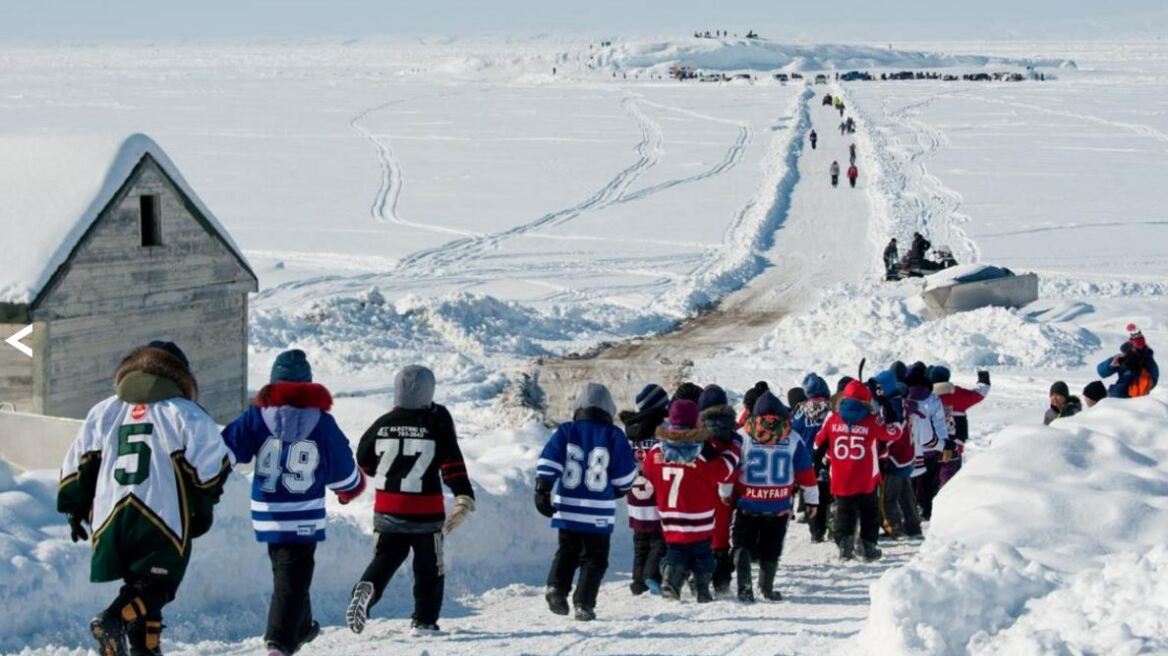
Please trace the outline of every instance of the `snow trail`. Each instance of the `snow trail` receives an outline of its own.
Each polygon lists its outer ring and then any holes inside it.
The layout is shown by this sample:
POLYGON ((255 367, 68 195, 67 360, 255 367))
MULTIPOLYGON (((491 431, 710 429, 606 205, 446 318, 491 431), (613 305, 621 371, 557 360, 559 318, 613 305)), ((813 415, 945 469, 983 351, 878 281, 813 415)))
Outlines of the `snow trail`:
MULTIPOLYGON (((931 157, 949 143, 943 131, 919 119, 920 111, 941 98, 954 95, 955 91, 942 91, 896 109, 892 108, 897 96, 884 96, 880 110, 886 123, 908 127, 908 135, 889 138, 887 129, 868 130, 866 134, 871 143, 871 153, 878 158, 878 167, 887 173, 883 180, 881 194, 890 201, 888 226, 893 236, 904 242, 914 232, 918 231, 930 238, 935 247, 948 246, 959 262, 970 263, 980 261, 980 251, 976 243, 961 227, 972 218, 961 210, 964 200, 961 194, 946 185, 927 168, 931 157)), ((850 104, 863 121, 868 122, 862 109, 850 104)))

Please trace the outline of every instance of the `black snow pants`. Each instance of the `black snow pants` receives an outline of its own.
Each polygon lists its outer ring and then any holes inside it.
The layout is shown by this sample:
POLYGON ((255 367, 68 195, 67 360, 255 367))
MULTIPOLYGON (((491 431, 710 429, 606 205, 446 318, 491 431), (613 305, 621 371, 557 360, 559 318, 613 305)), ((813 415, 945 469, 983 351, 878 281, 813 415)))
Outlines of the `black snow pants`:
POLYGON ((830 492, 830 481, 824 480, 818 481, 820 501, 816 515, 810 519, 809 524, 810 532, 813 539, 820 539, 824 538, 827 532, 828 524, 828 520, 833 499, 830 492))
POLYGON ((883 504, 884 514, 890 529, 896 534, 901 534, 911 536, 917 536, 921 534, 920 518, 915 497, 913 493, 911 478, 894 475, 887 475, 884 479, 883 504))
POLYGON ((296 651, 311 628, 313 622, 310 597, 310 590, 314 572, 316 543, 297 543, 293 544, 268 544, 268 550, 273 576, 273 589, 266 631, 264 637, 266 643, 278 645, 283 651, 290 654, 296 651))
POLYGON ((579 577, 573 597, 573 605, 577 608, 595 609, 599 589, 608 566, 611 536, 607 533, 589 533, 572 531, 561 529, 559 533, 559 545, 552 562, 547 581, 548 587, 557 589, 566 595, 572 588, 577 569, 579 569, 579 577))
POLYGON ((838 185, 839 179, 839 175, 838 174, 834 174, 832 175, 831 176, 831 183, 833 187, 837 187, 838 185))
POLYGON ((926 456, 925 461, 926 470, 924 474, 916 478, 916 498, 921 510, 920 514, 923 521, 929 521, 931 517, 934 499, 940 489, 940 452, 935 452, 926 456))
POLYGON ((737 552, 747 551, 755 562, 767 562, 778 561, 781 556, 789 522, 789 514, 758 514, 741 511, 736 511, 732 531, 733 547, 737 558, 737 552))
POLYGON ((660 565, 665 553, 666 547, 662 532, 634 532, 634 560, 632 576, 633 581, 643 583, 647 580, 651 580, 660 584, 662 580, 661 569, 660 565))
POLYGON ((859 522, 861 541, 873 544, 877 543, 880 527, 880 516, 876 493, 834 497, 837 505, 836 516, 836 537, 837 541, 845 538, 849 538, 854 534, 857 521, 859 522))
POLYGON ((393 576, 412 550, 413 554, 414 593, 415 609, 411 619, 428 624, 437 624, 443 603, 445 574, 443 555, 443 537, 440 531, 435 532, 409 533, 383 532, 379 534, 374 557, 360 579, 373 583, 375 592, 370 607, 380 599, 393 576))

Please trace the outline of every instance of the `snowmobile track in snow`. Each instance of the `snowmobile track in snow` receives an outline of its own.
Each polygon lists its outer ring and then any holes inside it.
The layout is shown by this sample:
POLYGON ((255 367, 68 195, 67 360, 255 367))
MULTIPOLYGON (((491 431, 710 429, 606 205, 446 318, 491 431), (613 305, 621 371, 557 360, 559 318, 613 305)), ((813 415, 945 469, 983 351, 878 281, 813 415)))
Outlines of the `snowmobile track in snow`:
POLYGON ((426 271, 441 267, 447 267, 477 258, 486 251, 496 249, 502 242, 529 234, 550 226, 561 226, 574 220, 586 212, 600 209, 618 201, 638 178, 658 163, 664 155, 662 144, 663 138, 660 125, 647 116, 634 98, 626 97, 622 102, 622 107, 638 123, 642 137, 634 149, 638 156, 637 161, 625 168, 592 195, 576 205, 546 214, 532 221, 495 233, 462 239, 416 253, 402 260, 398 270, 408 270, 421 267, 426 271))

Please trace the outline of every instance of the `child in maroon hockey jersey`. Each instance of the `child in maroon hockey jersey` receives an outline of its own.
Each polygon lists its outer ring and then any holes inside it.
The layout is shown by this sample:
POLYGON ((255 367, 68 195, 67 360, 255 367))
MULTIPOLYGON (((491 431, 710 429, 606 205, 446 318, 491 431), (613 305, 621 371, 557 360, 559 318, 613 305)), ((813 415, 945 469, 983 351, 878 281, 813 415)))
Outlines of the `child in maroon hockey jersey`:
POLYGON ((877 444, 895 442, 904 430, 902 423, 886 423, 877 410, 870 392, 867 387, 858 381, 850 381, 844 389, 837 410, 824 424, 815 439, 816 448, 826 444, 831 476, 831 494, 837 503, 836 534, 842 560, 851 560, 854 556, 854 537, 856 524, 858 519, 864 560, 877 561, 882 555, 876 545, 880 524, 879 511, 875 491, 881 479, 878 464, 877 444))
POLYGON ((733 477, 737 471, 737 455, 729 450, 720 454, 705 441, 705 432, 697 428, 699 412, 696 403, 679 398, 671 404, 668 421, 658 429, 659 444, 650 451, 643 464, 643 475, 653 484, 667 548, 663 569, 663 596, 677 600, 686 575, 693 572, 698 603, 713 601, 710 585, 715 566, 711 543, 715 525, 715 508, 731 495, 733 477))
POLYGON ((630 589, 634 595, 640 595, 647 591, 661 594, 661 580, 660 564, 666 550, 653 486, 641 472, 641 466, 647 454, 657 443, 656 430, 667 419, 669 398, 665 390, 656 384, 648 384, 636 397, 637 411, 622 411, 619 417, 624 426, 638 464, 638 474, 627 497, 629 525, 634 535, 634 561, 630 589))

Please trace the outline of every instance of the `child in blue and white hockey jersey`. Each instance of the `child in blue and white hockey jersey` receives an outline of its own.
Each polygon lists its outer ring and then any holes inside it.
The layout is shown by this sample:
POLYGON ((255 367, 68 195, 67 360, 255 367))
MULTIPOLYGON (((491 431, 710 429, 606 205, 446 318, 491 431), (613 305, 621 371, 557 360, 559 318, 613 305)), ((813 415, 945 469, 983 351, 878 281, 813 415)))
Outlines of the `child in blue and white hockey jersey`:
POLYGON ((270 384, 261 389, 254 405, 223 430, 223 439, 241 464, 256 460, 251 497, 251 510, 257 540, 267 544, 273 570, 274 584, 265 638, 270 656, 287 656, 318 635, 320 625, 313 620, 310 599, 317 543, 325 540, 325 489, 332 489, 345 504, 363 491, 366 479, 356 465, 349 442, 329 412, 333 399, 326 388, 312 382, 311 368, 302 350, 281 352, 273 365, 270 384))
POLYGON ((568 615, 567 595, 578 568, 580 573, 573 599, 576 620, 589 621, 595 618, 595 605, 600 585, 607 569, 611 536, 614 528, 616 499, 628 493, 637 475, 637 466, 629 441, 622 430, 612 424, 616 409, 607 387, 596 383, 588 383, 575 401, 573 421, 560 425, 543 450, 538 463, 535 490, 535 504, 540 513, 552 519, 552 527, 559 529, 559 546, 549 571, 546 598, 550 611, 560 615, 568 615))
POLYGON ((738 478, 735 487, 736 504, 732 535, 737 576, 739 601, 754 602, 751 580, 751 560, 758 560, 760 573, 759 587, 763 598, 773 601, 781 600, 781 595, 773 586, 790 517, 792 493, 796 486, 800 486, 809 517, 815 517, 819 502, 817 482, 810 449, 797 433, 792 431, 789 411, 771 392, 765 392, 756 402, 752 416, 745 427, 738 478))

